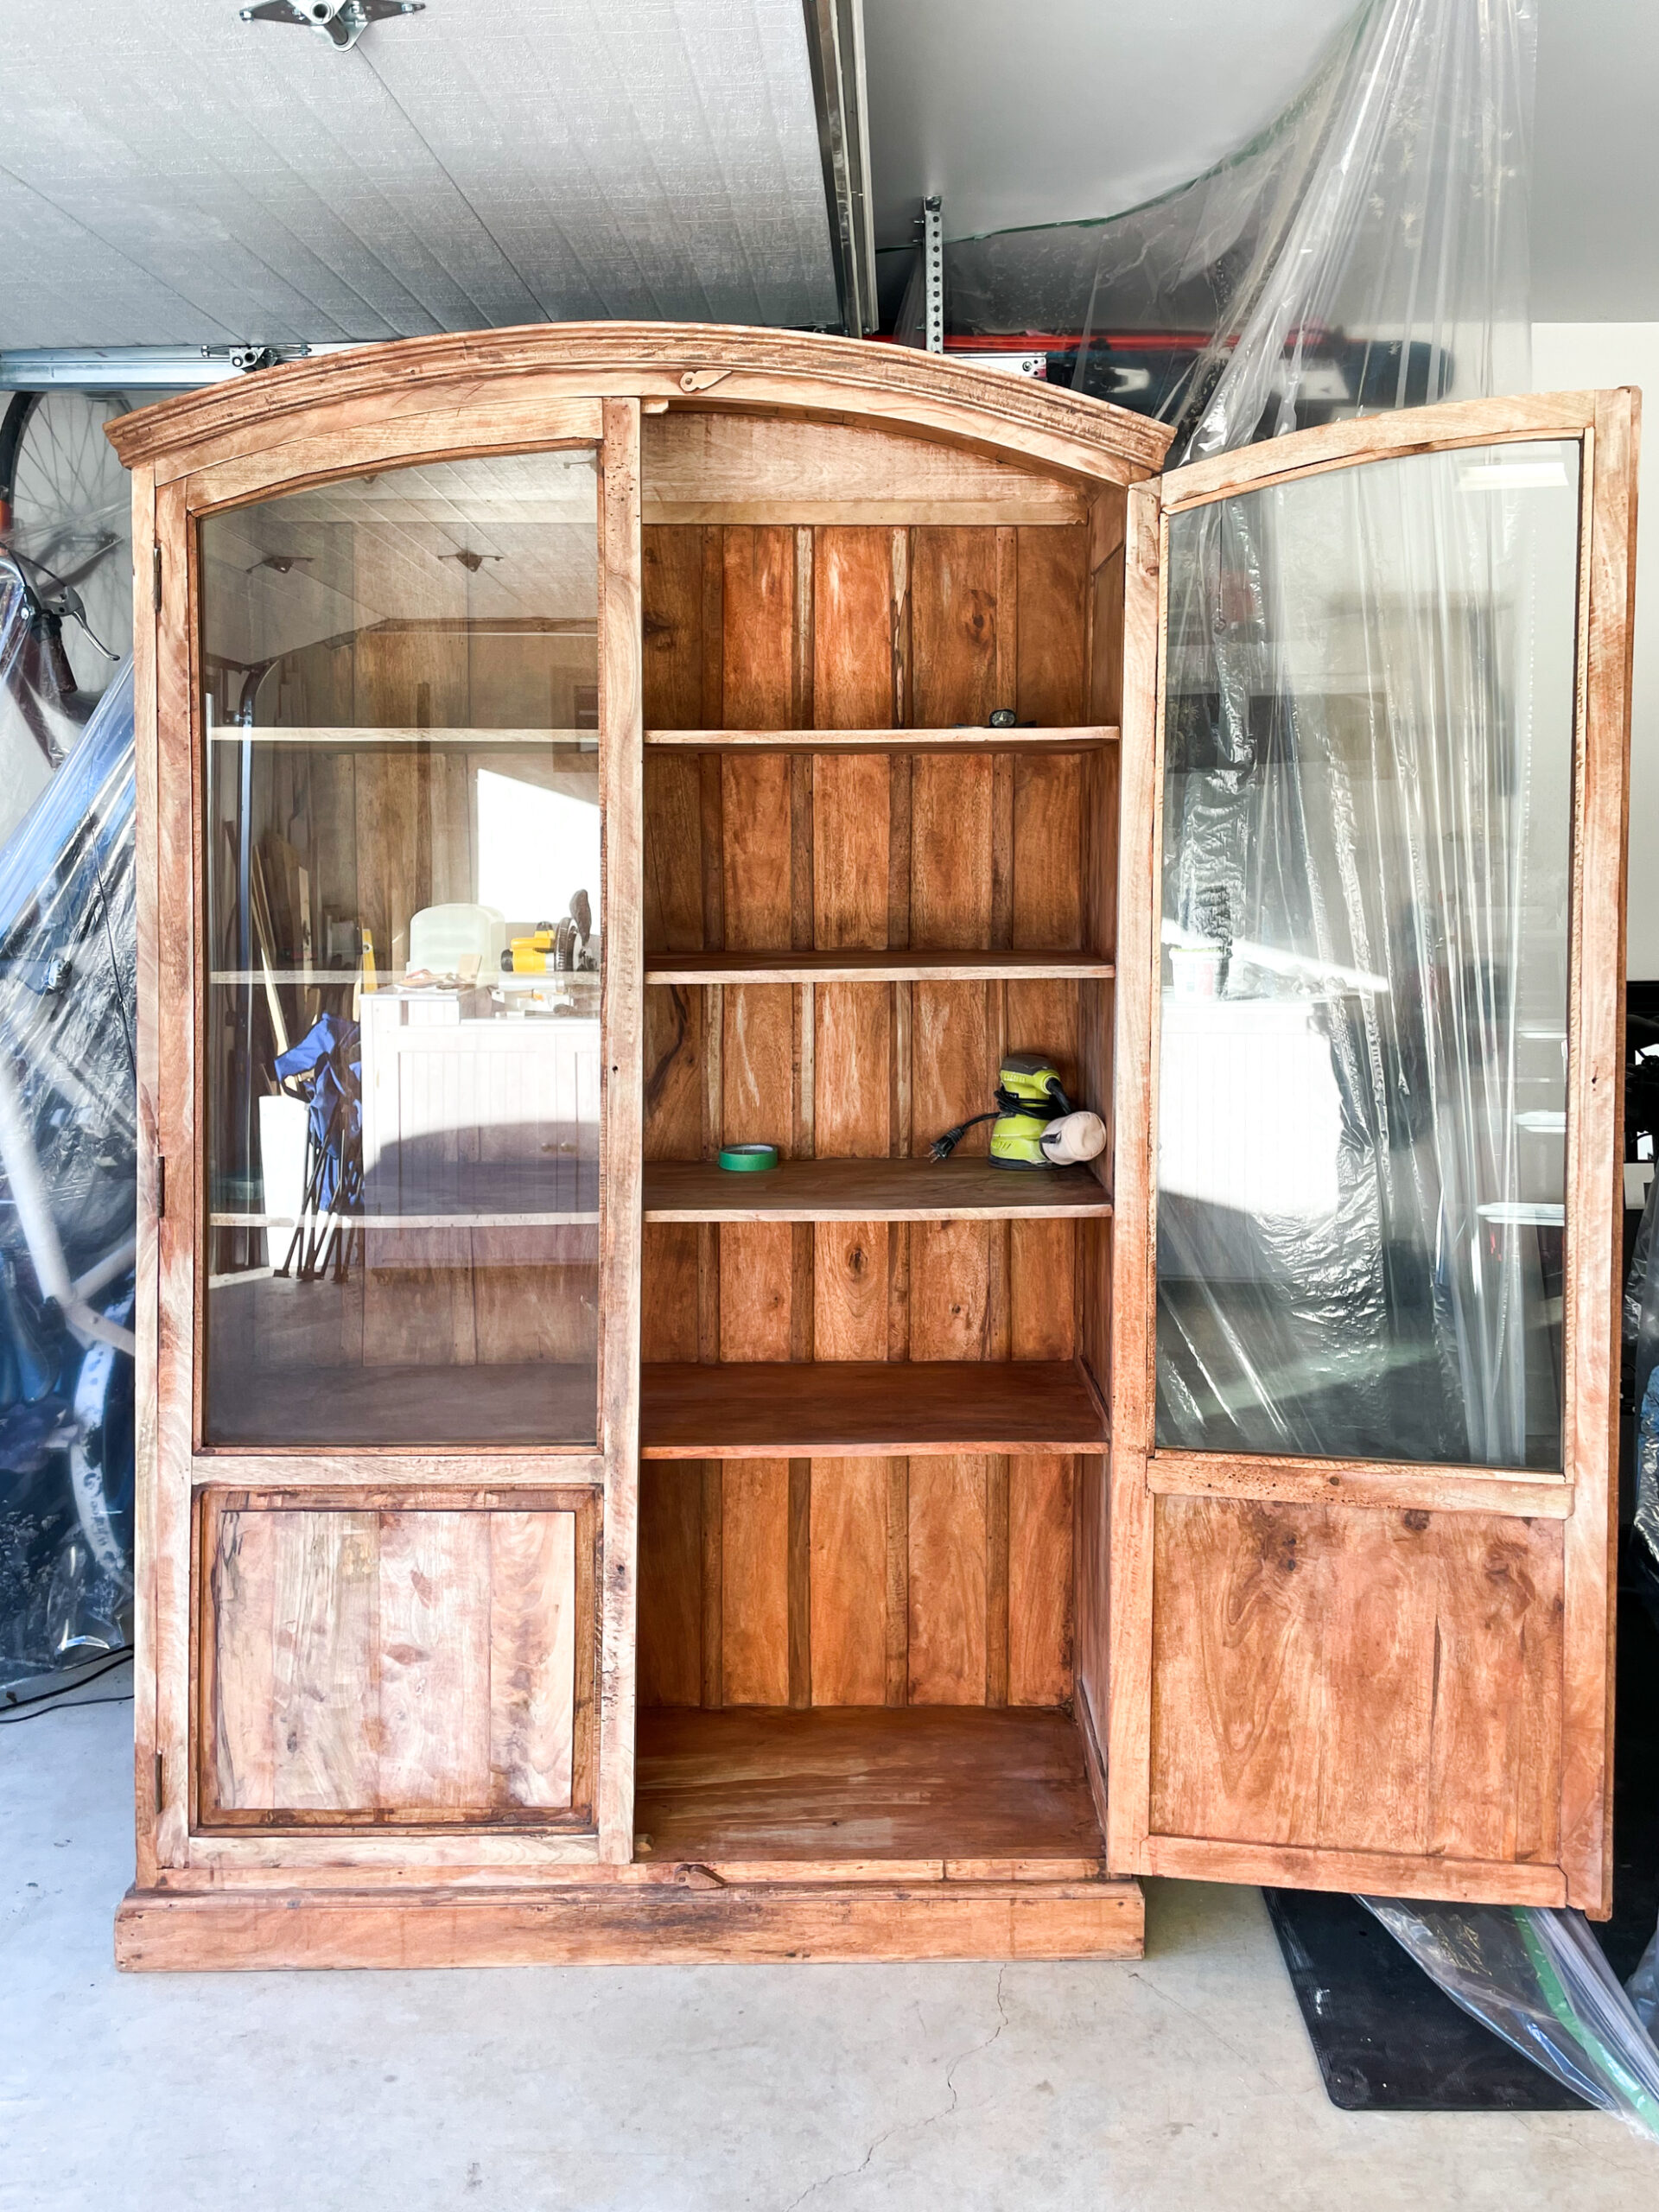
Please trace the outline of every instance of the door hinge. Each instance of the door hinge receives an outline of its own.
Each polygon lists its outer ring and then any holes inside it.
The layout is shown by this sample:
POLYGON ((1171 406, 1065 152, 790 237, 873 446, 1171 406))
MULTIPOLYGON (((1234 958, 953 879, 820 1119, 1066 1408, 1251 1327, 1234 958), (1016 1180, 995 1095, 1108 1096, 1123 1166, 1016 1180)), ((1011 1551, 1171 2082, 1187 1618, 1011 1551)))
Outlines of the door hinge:
POLYGON ((164 1810, 164 1762, 162 1751, 157 1751, 155 1755, 154 1764, 155 1783, 155 1809, 158 1815, 164 1810))
POLYGON ((162 555, 161 544, 157 543, 152 547, 152 596, 154 611, 160 613, 162 605, 162 555))
POLYGON ((167 1164, 165 1156, 157 1155, 156 1165, 156 1208, 157 1219, 164 1218, 166 1211, 166 1176, 167 1164))

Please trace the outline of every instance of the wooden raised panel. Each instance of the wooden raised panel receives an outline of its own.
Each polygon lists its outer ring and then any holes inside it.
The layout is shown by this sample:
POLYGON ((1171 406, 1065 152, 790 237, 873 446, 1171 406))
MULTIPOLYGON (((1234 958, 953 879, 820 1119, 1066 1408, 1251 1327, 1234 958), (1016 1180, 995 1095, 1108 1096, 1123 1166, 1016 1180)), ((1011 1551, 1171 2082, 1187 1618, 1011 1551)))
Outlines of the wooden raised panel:
POLYGON ((1155 1501, 1150 1824, 1152 1834, 1440 1859, 1552 1864, 1559 1858, 1563 1573, 1560 1523, 1491 1516, 1161 1497, 1155 1501))
POLYGON ((413 1495, 395 1504, 347 1497, 300 1503, 245 1492, 208 1491, 202 1501, 200 1820, 205 1826, 417 1825, 524 1820, 593 1826, 596 1502, 591 1492, 439 1508, 413 1495))

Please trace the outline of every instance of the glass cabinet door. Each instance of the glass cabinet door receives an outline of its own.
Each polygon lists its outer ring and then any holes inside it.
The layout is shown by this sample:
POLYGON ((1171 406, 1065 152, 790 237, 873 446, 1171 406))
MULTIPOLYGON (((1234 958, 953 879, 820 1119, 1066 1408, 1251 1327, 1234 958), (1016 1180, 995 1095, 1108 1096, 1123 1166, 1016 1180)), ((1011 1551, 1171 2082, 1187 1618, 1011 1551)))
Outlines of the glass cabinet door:
POLYGON ((199 537, 206 880, 204 1442, 268 1448, 591 1444, 597 1435, 601 972, 597 633, 598 467, 584 448, 396 468, 208 516, 199 537))
POLYGON ((1562 1465, 1562 1300, 1580 445, 1567 438, 1406 455, 1294 480, 1177 512, 1168 521, 1157 1160, 1156 1447, 1560 1471, 1562 1465))

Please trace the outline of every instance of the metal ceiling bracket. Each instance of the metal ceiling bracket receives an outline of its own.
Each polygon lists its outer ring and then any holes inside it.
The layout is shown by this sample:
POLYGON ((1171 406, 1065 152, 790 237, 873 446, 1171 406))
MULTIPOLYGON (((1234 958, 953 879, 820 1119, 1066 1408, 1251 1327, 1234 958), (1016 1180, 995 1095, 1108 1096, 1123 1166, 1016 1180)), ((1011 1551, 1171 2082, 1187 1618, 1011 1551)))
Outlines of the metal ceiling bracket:
POLYGON ((312 29, 340 51, 350 51, 373 22, 423 11, 425 0, 257 0, 257 3, 240 10, 243 22, 265 21, 312 29))
POLYGON ((936 194, 925 199, 922 221, 923 237, 922 243, 925 296, 925 349, 932 353, 944 353, 944 272, 942 198, 936 194))
POLYGON ((861 337, 878 325, 863 32, 862 0, 803 0, 815 106, 817 112, 833 259, 843 328, 849 335, 861 337))

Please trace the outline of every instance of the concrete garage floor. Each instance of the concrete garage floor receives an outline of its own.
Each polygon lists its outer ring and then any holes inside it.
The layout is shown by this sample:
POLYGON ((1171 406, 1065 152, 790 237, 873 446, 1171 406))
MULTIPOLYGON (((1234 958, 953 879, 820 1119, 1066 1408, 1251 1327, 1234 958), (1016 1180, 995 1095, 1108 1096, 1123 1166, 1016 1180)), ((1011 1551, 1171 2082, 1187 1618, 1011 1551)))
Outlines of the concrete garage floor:
MULTIPOLYGON (((130 1877, 130 1705, 67 1707, 0 1731, 0 2208, 22 2212, 78 2202, 219 2211, 233 2205, 478 2212, 868 2212, 1102 2207, 1115 2212, 1393 2212, 1609 2211, 1659 2202, 1659 2152, 1602 2115, 1346 2116, 1327 2102, 1257 1893, 1173 1883, 1149 1885, 1149 1955, 1141 1966, 825 1967, 130 1977, 112 1970, 111 1915, 130 1877)), ((121 1691, 123 1671, 84 1694, 121 1691)))

